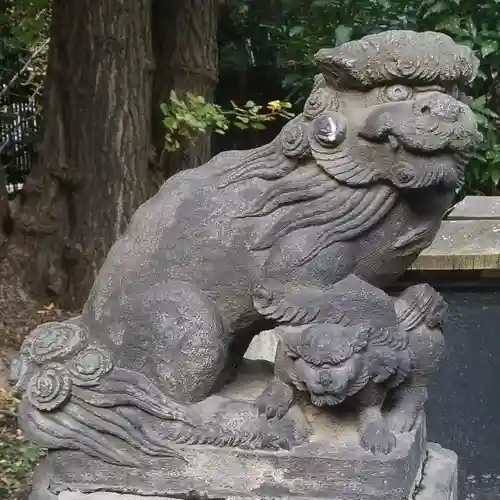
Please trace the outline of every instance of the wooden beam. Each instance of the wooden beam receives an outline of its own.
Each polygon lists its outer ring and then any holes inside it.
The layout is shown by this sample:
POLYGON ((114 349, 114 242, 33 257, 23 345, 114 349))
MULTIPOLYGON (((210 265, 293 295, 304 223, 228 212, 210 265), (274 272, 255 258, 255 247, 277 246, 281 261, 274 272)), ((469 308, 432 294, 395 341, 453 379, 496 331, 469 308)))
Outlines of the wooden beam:
POLYGON ((500 196, 467 196, 461 202, 460 201, 448 215, 447 220, 467 220, 490 219, 495 219, 500 220, 500 196))
POLYGON ((421 253, 415 263, 411 266, 410 270, 485 270, 500 269, 500 220, 459 220, 451 221, 447 220, 443 222, 441 227, 432 245, 421 253))

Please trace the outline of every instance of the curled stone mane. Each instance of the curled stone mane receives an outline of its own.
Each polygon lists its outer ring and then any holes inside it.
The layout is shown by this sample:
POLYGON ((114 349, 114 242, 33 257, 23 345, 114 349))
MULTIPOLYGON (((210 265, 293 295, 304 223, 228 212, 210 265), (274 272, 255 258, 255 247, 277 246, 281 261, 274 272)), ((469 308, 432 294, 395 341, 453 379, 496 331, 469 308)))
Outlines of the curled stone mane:
POLYGON ((285 343, 288 350, 314 366, 320 366, 324 364, 337 365, 351 358, 355 353, 363 351, 366 347, 372 328, 363 325, 348 327, 344 327, 337 325, 319 325, 319 333, 317 326, 313 326, 303 331, 298 338, 288 339, 285 343))
POLYGON ((431 328, 443 325, 447 311, 447 305, 442 296, 428 285, 424 284, 419 284, 411 287, 404 291, 401 296, 395 302, 398 321, 406 331, 410 331, 422 325, 426 325, 431 328))
POLYGON ((298 264, 303 264, 315 257, 319 252, 337 242, 354 239, 380 222, 395 205, 398 195, 394 187, 387 185, 370 183, 371 179, 367 179, 364 186, 350 187, 349 182, 354 179, 359 183, 362 172, 347 145, 330 154, 327 168, 323 168, 320 162, 308 156, 301 156, 290 158, 282 152, 282 138, 277 138, 269 144, 247 153, 238 164, 225 172, 222 187, 253 179, 262 179, 268 181, 268 188, 239 217, 260 217, 276 213, 280 213, 273 225, 252 244, 252 250, 263 250, 271 248, 280 240, 295 231, 311 227, 321 226, 322 231, 298 264))
POLYGON ((259 178, 267 180, 271 180, 280 179, 297 168, 297 162, 285 156, 280 150, 278 138, 273 141, 258 148, 249 151, 242 157, 241 161, 224 173, 225 180, 221 182, 220 187, 226 187, 253 178, 259 178))
POLYGON ((390 327, 386 328, 374 329, 374 335, 370 338, 369 345, 372 347, 387 347, 392 350, 399 351, 405 350, 408 346, 408 336, 397 327, 390 327))
POLYGON ((338 84, 350 87, 372 88, 390 81, 397 82, 411 81, 420 84, 453 82, 466 85, 474 79, 477 73, 479 62, 469 47, 458 45, 448 36, 443 33, 402 31, 392 31, 368 35, 359 40, 352 41, 332 49, 321 49, 316 55, 316 61, 327 74, 333 75, 338 84), (386 64, 378 64, 378 54, 384 54, 386 64), (415 57, 416 52, 420 57, 415 57))

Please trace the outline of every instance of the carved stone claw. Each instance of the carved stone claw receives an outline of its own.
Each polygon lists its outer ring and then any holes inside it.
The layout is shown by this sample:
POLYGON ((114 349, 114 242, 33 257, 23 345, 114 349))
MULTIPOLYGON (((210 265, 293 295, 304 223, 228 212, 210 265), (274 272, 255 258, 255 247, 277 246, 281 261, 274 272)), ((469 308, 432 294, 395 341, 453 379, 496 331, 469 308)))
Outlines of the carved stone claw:
POLYGON ((371 421, 360 433, 360 443, 363 448, 375 455, 380 454, 388 455, 395 447, 396 445, 396 439, 393 433, 390 431, 388 426, 382 421, 371 421))
POLYGON ((288 412, 291 406, 293 399, 293 388, 279 380, 273 380, 262 394, 257 399, 255 403, 258 409, 260 415, 264 415, 268 421, 275 418, 277 420, 282 419, 288 412))

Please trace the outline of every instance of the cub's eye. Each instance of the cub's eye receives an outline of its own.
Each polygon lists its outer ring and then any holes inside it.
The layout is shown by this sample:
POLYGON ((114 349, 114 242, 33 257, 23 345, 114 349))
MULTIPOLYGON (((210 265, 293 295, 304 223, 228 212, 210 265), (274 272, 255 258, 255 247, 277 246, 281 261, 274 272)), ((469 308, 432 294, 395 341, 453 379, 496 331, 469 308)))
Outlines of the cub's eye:
POLYGON ((409 99, 413 96, 413 92, 411 88, 403 85, 394 85, 385 88, 384 92, 386 100, 393 102, 397 102, 404 101, 409 99))

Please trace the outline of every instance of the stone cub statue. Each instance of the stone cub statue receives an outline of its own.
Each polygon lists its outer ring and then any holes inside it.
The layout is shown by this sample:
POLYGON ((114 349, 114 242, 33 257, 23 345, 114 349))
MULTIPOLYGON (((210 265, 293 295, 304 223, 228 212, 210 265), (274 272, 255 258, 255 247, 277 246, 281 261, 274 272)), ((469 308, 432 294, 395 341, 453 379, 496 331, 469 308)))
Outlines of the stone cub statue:
POLYGON ((275 362, 275 377, 256 403, 260 412, 270 419, 281 419, 288 411, 293 402, 295 391, 308 392, 313 404, 318 406, 337 405, 353 397, 359 412, 359 432, 361 445, 373 453, 389 454, 397 442, 394 433, 408 432, 412 430, 427 398, 426 386, 430 375, 435 372, 444 353, 444 339, 441 329, 447 305, 437 291, 428 285, 411 286, 393 301, 385 293, 362 283, 363 298, 374 305, 377 298, 381 298, 378 321, 352 322, 344 317, 343 323, 324 321, 301 326, 282 325, 274 329, 279 338, 275 362), (383 310, 391 302, 393 311, 383 310))

